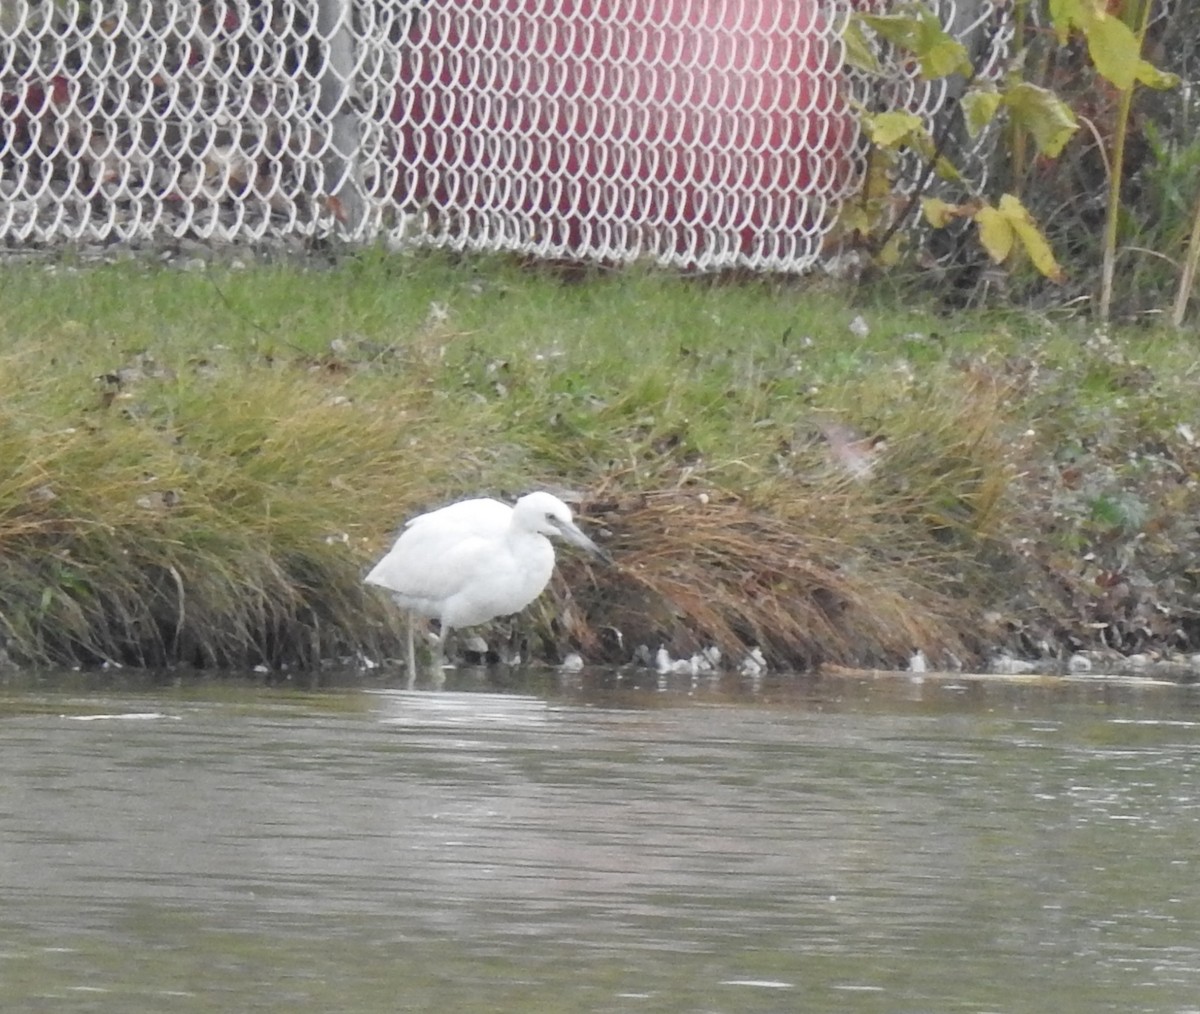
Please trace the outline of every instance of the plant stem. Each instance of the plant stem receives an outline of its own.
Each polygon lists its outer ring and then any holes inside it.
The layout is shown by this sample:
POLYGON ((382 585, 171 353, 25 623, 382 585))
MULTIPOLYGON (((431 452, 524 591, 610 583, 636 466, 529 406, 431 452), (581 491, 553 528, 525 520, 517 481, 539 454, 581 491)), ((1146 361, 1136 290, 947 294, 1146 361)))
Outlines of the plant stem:
POLYGON ((1198 191, 1194 213, 1192 230, 1175 300, 1172 315, 1172 323, 1177 328, 1182 327, 1200 258, 1200 191, 1198 191))
MULTIPOLYGON (((1009 126, 1011 149, 1010 171, 1013 185, 1012 192, 1020 198, 1023 193, 1027 159, 1027 135, 1024 129, 1010 120, 1009 126)), ((1029 15, 1028 8, 1028 0, 1016 0, 1013 11, 1014 27, 1013 50, 1018 53, 1022 53, 1026 44, 1025 29, 1029 15)))
MULTIPOLYGON (((1113 153, 1110 160, 1109 191, 1103 240, 1099 316, 1101 323, 1107 324, 1110 318, 1120 211, 1125 149, 1133 97, 1136 86, 1136 82, 1121 91, 1114 131, 1113 153)), ((1141 5, 1141 22, 1137 31, 1138 52, 1141 53, 1148 27, 1152 3, 1146 2, 1141 5)))
MULTIPOLYGON (((928 187, 954 126, 954 119, 947 110, 943 110, 944 117, 934 138, 933 150, 922 169, 921 174, 903 206, 890 225, 874 245, 875 252, 883 250, 891 239, 908 221, 928 187)), ((979 64, 973 66, 970 75, 966 77, 962 90, 964 94, 974 84, 983 61, 982 56, 979 64)))
POLYGON ((1109 189, 1102 249, 1102 265, 1099 310, 1100 321, 1106 325, 1110 319, 1120 207, 1120 198, 1123 176, 1124 152, 1133 88, 1121 91, 1115 128, 1112 156, 1110 160, 1109 189))

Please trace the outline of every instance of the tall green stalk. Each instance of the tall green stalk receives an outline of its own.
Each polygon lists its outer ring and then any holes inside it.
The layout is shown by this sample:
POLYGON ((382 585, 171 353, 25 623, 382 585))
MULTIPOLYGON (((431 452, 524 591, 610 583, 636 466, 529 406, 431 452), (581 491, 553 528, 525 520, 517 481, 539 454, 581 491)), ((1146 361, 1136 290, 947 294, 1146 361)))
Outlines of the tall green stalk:
MULTIPOLYGON (((1110 315, 1115 268, 1125 150, 1133 97, 1137 82, 1132 82, 1129 87, 1121 90, 1114 130, 1113 152, 1110 162, 1109 189, 1106 218, 1103 240, 1099 317, 1102 323, 1107 323, 1110 315)), ((1149 23, 1152 4, 1149 0, 1142 0, 1139 13, 1140 23, 1136 32, 1139 53, 1142 49, 1149 23)))
POLYGON ((1193 225, 1172 313, 1172 323, 1177 328, 1181 327, 1185 316, 1200 259, 1200 192, 1198 192, 1193 217, 1193 225))

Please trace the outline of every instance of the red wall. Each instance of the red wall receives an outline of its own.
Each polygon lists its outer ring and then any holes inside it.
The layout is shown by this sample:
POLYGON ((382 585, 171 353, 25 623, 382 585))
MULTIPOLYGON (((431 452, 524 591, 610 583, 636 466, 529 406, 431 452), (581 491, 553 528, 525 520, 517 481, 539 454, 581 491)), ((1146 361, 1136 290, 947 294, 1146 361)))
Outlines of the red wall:
POLYGON ((414 21, 411 56, 401 78, 396 115, 402 132, 406 198, 427 207, 466 211, 501 208, 520 219, 529 239, 569 247, 615 239, 613 222, 627 244, 643 222, 665 226, 674 253, 684 256, 712 237, 747 254, 756 249, 766 225, 793 231, 813 222, 811 195, 846 183, 853 132, 847 105, 839 92, 837 56, 815 0, 431 0, 414 21))

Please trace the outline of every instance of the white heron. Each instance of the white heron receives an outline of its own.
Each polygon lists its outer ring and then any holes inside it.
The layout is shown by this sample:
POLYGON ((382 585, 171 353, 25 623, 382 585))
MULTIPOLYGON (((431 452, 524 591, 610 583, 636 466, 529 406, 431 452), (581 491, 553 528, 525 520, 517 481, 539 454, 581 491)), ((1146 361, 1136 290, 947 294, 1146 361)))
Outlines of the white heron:
POLYGON ((554 548, 547 536, 560 537, 607 561, 609 555, 577 527, 566 504, 548 492, 534 492, 520 498, 513 507, 491 498, 467 499, 410 519, 391 550, 367 574, 365 582, 387 590, 408 615, 407 652, 409 682, 415 680, 414 625, 416 616, 437 619, 441 628, 435 651, 439 665, 450 630, 480 624, 495 617, 519 612, 540 595, 550 580, 555 561, 554 548))

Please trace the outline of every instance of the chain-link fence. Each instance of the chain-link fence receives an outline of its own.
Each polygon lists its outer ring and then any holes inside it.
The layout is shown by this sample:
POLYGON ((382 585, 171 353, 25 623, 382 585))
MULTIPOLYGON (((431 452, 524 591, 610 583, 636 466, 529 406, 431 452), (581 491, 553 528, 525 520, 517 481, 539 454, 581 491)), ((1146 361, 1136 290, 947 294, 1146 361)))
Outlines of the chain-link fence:
MULTIPOLYGON (((733 266, 797 272, 818 260, 840 203, 861 184, 862 155, 853 104, 876 102, 878 87, 844 67, 842 32, 853 6, 881 9, 884 0, 0 0, 0 241, 10 246, 152 242, 188 237, 204 241, 255 242, 327 237, 618 261, 642 258, 707 270, 733 266)), ((1002 5, 980 0, 943 0, 942 16, 964 39, 987 39, 989 66, 1000 67, 1008 43, 991 28, 1002 5)), ((887 98, 931 117, 952 93, 952 87, 901 72, 887 98)))

